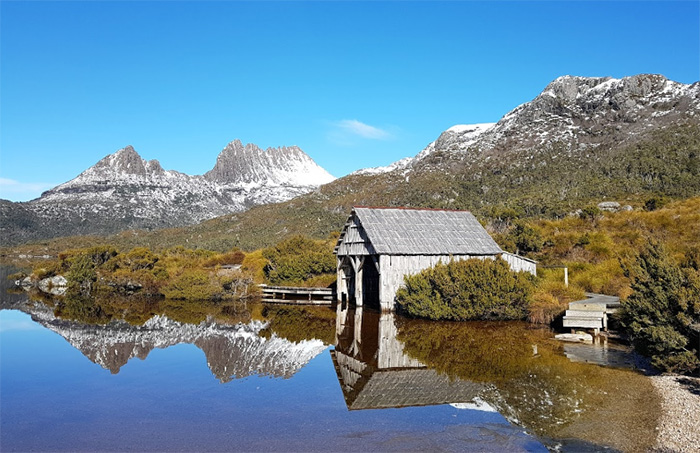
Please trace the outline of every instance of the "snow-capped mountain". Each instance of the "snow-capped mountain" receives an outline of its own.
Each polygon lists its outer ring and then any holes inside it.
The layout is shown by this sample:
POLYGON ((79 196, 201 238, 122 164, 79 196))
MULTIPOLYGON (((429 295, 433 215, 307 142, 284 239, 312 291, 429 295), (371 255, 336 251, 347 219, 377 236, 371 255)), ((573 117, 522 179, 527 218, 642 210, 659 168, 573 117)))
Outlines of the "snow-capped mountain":
POLYGON ((43 193, 40 198, 24 203, 3 203, 1 209, 5 215, 0 231, 9 244, 23 240, 78 234, 108 234, 127 229, 150 229, 188 225, 221 215, 242 211, 254 205, 280 202, 311 191, 335 178, 317 164, 297 146, 262 149, 253 144, 244 145, 237 140, 228 144, 218 157, 215 167, 204 175, 189 175, 175 171, 163 169, 157 160, 145 161, 130 145, 107 156, 72 180, 43 193))
POLYGON ((387 166, 359 170, 354 174, 379 174, 397 170, 406 171, 437 151, 451 153, 463 153, 475 159, 496 158, 504 153, 511 155, 526 150, 535 150, 556 145, 563 146, 569 151, 595 148, 601 145, 620 145, 633 142, 646 132, 693 118, 700 120, 700 83, 685 84, 669 80, 662 75, 642 74, 618 79, 608 77, 596 78, 565 76, 555 79, 534 99, 517 107, 505 115, 498 122, 468 125, 457 125, 449 128, 413 158, 405 158, 387 166))

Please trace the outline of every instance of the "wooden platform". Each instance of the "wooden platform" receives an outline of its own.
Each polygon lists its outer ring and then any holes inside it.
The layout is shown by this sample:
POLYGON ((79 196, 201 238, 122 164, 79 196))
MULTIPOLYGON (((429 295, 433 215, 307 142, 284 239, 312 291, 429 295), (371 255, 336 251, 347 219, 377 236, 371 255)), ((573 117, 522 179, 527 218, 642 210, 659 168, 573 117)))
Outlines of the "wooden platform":
POLYGON ((274 286, 260 285, 263 295, 262 302, 271 303, 306 305, 332 305, 335 298, 335 294, 332 288, 318 287, 296 287, 274 286))
POLYGON ((617 311, 621 305, 618 297, 592 293, 586 293, 587 299, 571 302, 567 311, 563 319, 563 326, 571 328, 573 333, 576 328, 583 329, 593 329, 596 336, 602 329, 607 331, 608 325, 608 315, 617 311))

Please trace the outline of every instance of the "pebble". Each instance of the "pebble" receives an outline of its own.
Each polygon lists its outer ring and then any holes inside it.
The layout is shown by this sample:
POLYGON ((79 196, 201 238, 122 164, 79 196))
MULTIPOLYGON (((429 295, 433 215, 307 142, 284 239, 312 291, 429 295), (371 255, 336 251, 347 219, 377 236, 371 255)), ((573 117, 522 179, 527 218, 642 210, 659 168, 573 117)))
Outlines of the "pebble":
POLYGON ((659 422, 657 443, 653 451, 660 452, 700 452, 700 378, 665 375, 651 377, 654 386, 662 398, 662 414, 659 422))

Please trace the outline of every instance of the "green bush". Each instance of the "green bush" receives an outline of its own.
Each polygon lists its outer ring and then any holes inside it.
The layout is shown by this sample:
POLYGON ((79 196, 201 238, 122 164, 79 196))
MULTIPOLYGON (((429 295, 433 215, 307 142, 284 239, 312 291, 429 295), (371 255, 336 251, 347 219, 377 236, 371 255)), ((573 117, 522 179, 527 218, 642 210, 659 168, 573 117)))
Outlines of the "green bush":
POLYGON ((405 286, 397 291, 397 302, 400 311, 410 316, 438 320, 517 320, 526 319, 534 284, 532 275, 523 272, 517 273, 512 271, 507 263, 500 259, 468 259, 470 260, 452 261, 447 264, 440 263, 415 275, 405 277, 405 286))
POLYGON ((644 203, 644 207, 646 211, 654 211, 663 207, 669 202, 669 198, 662 196, 656 196, 647 199, 644 203))
POLYGON ((216 298, 222 291, 222 287, 205 271, 193 269, 186 269, 167 284, 161 290, 164 296, 170 299, 193 300, 207 300, 216 298))
POLYGON ((693 325, 700 324, 700 272, 690 251, 682 266, 675 264, 662 246, 657 243, 651 243, 638 255, 634 264, 625 268, 626 274, 632 278, 632 288, 633 292, 623 304, 619 320, 629 334, 636 349, 643 354, 651 357, 653 365, 663 371, 693 374, 700 372, 700 360, 697 356, 697 351, 691 347, 690 342, 698 334, 693 332, 693 325))
POLYGON ((301 284, 305 281, 321 275, 336 274, 336 263, 331 241, 317 241, 300 236, 294 236, 274 246, 263 250, 262 255, 268 262, 264 269, 265 276, 268 283, 275 285, 286 284, 301 284))
POLYGON ((507 238, 514 243, 517 252, 525 254, 532 252, 539 252, 545 243, 539 230, 519 220, 514 226, 507 235, 507 238))

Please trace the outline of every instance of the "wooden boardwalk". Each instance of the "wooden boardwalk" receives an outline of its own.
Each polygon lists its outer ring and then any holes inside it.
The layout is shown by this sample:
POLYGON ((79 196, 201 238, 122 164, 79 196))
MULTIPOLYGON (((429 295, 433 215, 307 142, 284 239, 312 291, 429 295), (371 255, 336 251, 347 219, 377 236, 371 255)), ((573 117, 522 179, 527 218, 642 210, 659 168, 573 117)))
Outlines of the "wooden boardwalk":
POLYGON ((593 293, 586 293, 587 299, 571 302, 567 311, 563 319, 563 327, 568 327, 572 329, 572 333, 577 329, 593 329, 596 336, 602 329, 607 331, 608 325, 608 315, 617 311, 621 305, 618 297, 604 295, 593 293))
POLYGON ((274 286, 260 285, 263 295, 262 302, 271 303, 306 305, 332 305, 335 298, 335 294, 333 288, 319 287, 296 287, 274 286))

